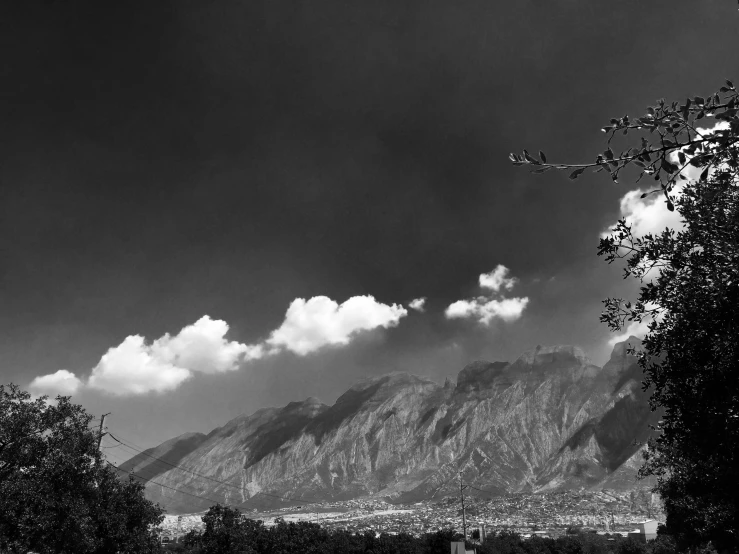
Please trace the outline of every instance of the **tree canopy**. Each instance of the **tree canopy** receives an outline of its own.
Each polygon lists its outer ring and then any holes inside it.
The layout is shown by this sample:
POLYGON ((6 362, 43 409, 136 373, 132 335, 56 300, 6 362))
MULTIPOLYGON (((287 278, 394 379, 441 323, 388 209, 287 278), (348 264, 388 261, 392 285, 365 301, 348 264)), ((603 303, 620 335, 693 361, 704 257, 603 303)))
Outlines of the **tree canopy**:
POLYGON ((656 490, 664 501, 668 529, 686 545, 699 545, 711 541, 721 550, 739 550, 739 400, 739 126, 739 94, 729 80, 716 94, 669 103, 660 100, 639 118, 617 117, 601 130, 608 134, 608 148, 586 164, 550 164, 542 152, 537 158, 526 151, 508 156, 515 165, 530 165, 536 174, 555 169, 567 169, 574 180, 589 168, 608 174, 616 183, 627 168, 636 168, 636 181, 653 179, 658 184, 641 195, 662 194, 668 210, 678 212, 682 225, 638 237, 629 221, 621 218, 609 236, 600 240, 598 252, 609 263, 624 261, 624 278, 638 280, 640 288, 637 299, 608 298, 600 320, 619 331, 632 322, 646 322, 649 330, 637 352, 644 375, 644 389, 651 389, 650 406, 665 413, 645 451, 645 462, 639 474, 657 477, 656 490), (639 143, 617 153, 612 148, 621 136, 640 133, 639 143))
MULTIPOLYGON (((376 533, 370 530, 354 533, 343 530, 330 530, 310 522, 288 522, 279 519, 269 527, 261 521, 243 517, 236 509, 215 505, 202 517, 206 529, 202 532, 190 531, 182 543, 169 545, 167 551, 197 554, 233 554, 242 552, 252 554, 299 554, 314 553, 345 554, 440 554, 449 552, 451 542, 463 541, 462 534, 448 528, 416 536, 405 533, 376 533)), ((646 543, 616 534, 612 536, 580 532, 555 538, 534 537, 525 539, 515 532, 503 530, 489 533, 483 542, 466 542, 467 550, 475 549, 478 554, 664 554, 675 552, 675 544, 670 536, 658 535, 657 539, 646 543)))
POLYGON ((12 383, 8 386, 0 385, 0 550, 13 552, 76 553, 149 552, 159 547, 153 527, 162 521, 162 510, 144 498, 142 485, 131 478, 123 481, 103 460, 98 448, 98 433, 91 425, 93 417, 80 406, 71 403, 68 397, 59 397, 51 403, 46 397, 35 399, 12 383))

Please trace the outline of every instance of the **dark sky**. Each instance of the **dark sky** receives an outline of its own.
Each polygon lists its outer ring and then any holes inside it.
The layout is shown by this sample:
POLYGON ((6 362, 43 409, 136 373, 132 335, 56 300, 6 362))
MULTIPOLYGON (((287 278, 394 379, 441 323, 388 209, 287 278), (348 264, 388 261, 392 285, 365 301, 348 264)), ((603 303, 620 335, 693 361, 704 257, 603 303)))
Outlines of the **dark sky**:
POLYGON ((34 377, 66 369, 85 380, 105 352, 133 334, 151 341, 208 316, 229 323, 228 339, 252 345, 280 326, 292 300, 324 295, 340 303, 355 295, 371 295, 386 305, 428 297, 425 313, 411 311, 394 327, 355 334, 351 342, 305 355, 283 352, 213 375, 198 373, 173 391, 120 397, 85 389, 76 398, 95 413, 113 411, 109 425, 145 447, 185 431, 207 431, 241 413, 314 395, 329 403, 359 378, 402 369, 442 380, 473 359, 510 360, 535 344, 579 344, 600 364, 608 355, 609 332, 598 320, 602 297, 628 293, 618 270, 595 257, 599 234, 619 216, 619 199, 637 185, 588 174, 573 183, 563 174, 532 175, 508 162, 508 152, 543 149, 550 160, 587 161, 604 148, 601 128, 613 116, 638 115, 659 97, 674 99, 711 92, 737 73, 737 4, 731 0, 579 0, 498 2, 489 0, 244 0, 120 2, 29 1, 2 5, 0 20, 0 381, 28 385, 34 377), (479 294, 478 275, 504 264, 519 281, 509 294, 530 298, 521 318, 482 325, 472 319, 445 319, 448 304, 479 294))

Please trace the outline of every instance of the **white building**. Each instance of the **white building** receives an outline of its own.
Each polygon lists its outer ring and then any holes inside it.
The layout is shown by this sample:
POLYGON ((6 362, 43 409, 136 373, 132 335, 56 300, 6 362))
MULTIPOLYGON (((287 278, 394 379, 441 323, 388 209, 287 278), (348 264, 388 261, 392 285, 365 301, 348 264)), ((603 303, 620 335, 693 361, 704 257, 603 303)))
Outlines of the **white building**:
POLYGON ((655 520, 649 519, 638 523, 637 524, 637 529, 628 533, 628 537, 632 537, 643 542, 645 542, 656 539, 657 529, 659 522, 655 520))

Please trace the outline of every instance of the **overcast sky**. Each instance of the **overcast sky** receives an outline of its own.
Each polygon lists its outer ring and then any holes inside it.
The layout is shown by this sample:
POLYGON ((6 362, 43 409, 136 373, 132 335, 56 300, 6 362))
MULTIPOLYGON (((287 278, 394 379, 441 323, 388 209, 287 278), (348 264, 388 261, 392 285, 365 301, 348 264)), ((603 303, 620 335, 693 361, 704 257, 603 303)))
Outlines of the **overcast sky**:
POLYGON ((598 320, 603 297, 634 293, 621 279, 621 270, 596 258, 598 236, 622 214, 645 226, 663 224, 664 209, 638 200, 633 179, 615 185, 602 175, 587 174, 572 182, 563 174, 533 175, 508 163, 508 152, 543 149, 550 161, 590 161, 604 146, 600 129, 611 117, 640 114, 658 98, 679 99, 716 90, 726 78, 738 78, 738 11, 734 0, 576 0, 503 2, 487 0, 250 0, 126 2, 6 2, 0 10, 0 76, 0 382, 15 382, 36 392, 66 391, 94 413, 111 412, 109 427, 144 447, 187 431, 208 431, 237 415, 315 395, 328 404, 359 379, 401 369, 442 381, 473 359, 511 360, 537 344, 578 344, 599 364, 608 358, 610 334, 598 320))

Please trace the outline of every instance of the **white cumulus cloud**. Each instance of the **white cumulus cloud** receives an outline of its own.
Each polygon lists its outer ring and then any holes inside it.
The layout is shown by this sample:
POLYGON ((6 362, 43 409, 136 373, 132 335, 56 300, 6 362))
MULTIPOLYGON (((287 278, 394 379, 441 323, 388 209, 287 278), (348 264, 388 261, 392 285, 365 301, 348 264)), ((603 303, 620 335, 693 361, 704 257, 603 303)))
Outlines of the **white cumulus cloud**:
POLYGON ((71 372, 67 370, 61 369, 54 373, 34 378, 29 387, 29 391, 35 396, 47 395, 53 398, 57 395, 70 396, 75 395, 83 385, 82 381, 71 372))
MULTIPOLYGON (((626 193, 620 202, 620 212, 626 223, 632 227, 632 233, 637 236, 642 236, 648 233, 657 234, 668 228, 680 229, 683 225, 681 217, 677 211, 668 211, 664 196, 660 194, 652 194, 644 198, 640 198, 644 191, 640 188, 626 193)), ((603 237, 611 234, 610 230, 603 233, 603 237)))
POLYGON ((408 304, 410 308, 416 311, 422 312, 425 311, 425 304, 427 299, 424 297, 420 297, 422 298, 417 298, 413 300, 408 304))
POLYGON ((512 289, 516 282, 516 278, 508 277, 509 269, 501 264, 499 264, 494 270, 488 273, 484 273, 479 276, 479 284, 481 288, 489 289, 497 293, 502 288, 508 290, 512 289))
POLYGON ((262 354, 260 346, 249 346, 233 341, 226 340, 225 336, 229 329, 228 324, 222 320, 212 320, 208 316, 204 316, 193 324, 185 327, 175 336, 171 336, 167 333, 152 344, 151 349, 152 354, 159 359, 169 362, 176 366, 206 373, 217 373, 237 369, 241 358, 245 356, 249 359, 259 358, 262 354))
POLYGON ((127 337, 118 347, 110 348, 93 370, 88 382, 88 387, 116 395, 143 394, 151 392, 163 392, 175 389, 192 375, 189 369, 173 365, 163 357, 154 352, 152 346, 146 344, 144 337, 137 335, 127 337))
POLYGON ((211 374, 238 369, 241 360, 259 358, 264 354, 260 345, 250 346, 234 341, 229 341, 224 337, 230 328, 224 320, 212 320, 207 314, 172 337, 168 332, 150 345, 139 335, 128 336, 119 346, 109 349, 92 372, 88 384, 92 388, 119 395, 169 391, 176 388, 191 376, 193 371, 211 374))
POLYGON ((398 304, 388 305, 378 302, 371 296, 357 296, 350 298, 341 304, 325 296, 317 296, 307 300, 300 298, 295 299, 289 306, 283 323, 279 328, 272 332, 267 342, 274 350, 287 349, 299 355, 305 355, 328 345, 346 345, 358 332, 379 328, 395 327, 401 318, 407 315, 407 310, 398 304))
MULTIPOLYGON (((226 339, 230 326, 223 320, 212 319, 206 315, 172 335, 167 333, 151 342, 141 335, 131 335, 105 353, 86 379, 81 379, 66 370, 35 378, 29 386, 32 392, 40 394, 49 393, 75 394, 84 388, 118 396, 138 395, 173 391, 196 373, 214 374, 237 370, 242 363, 288 350, 300 355, 305 355, 328 345, 346 345, 361 331, 396 326, 401 318, 407 315, 406 309, 396 304, 388 305, 378 302, 371 296, 355 296, 340 304, 325 296, 317 296, 307 300, 299 298, 291 302, 281 326, 272 332, 267 339, 250 345, 226 339)), ((416 309, 423 309, 423 298, 412 302, 416 309)))
POLYGON ((509 270, 504 265, 499 265, 489 273, 484 273, 479 276, 479 284, 481 288, 491 291, 489 295, 482 295, 475 298, 455 301, 447 307, 445 314, 448 319, 473 318, 477 319, 480 324, 489 325, 493 319, 500 319, 504 321, 513 321, 520 318, 529 301, 528 297, 515 297, 505 298, 500 289, 511 290, 515 285, 517 281, 514 277, 507 277, 509 270))
POLYGON ((248 345, 225 339, 229 326, 225 321, 212 319, 206 315, 173 336, 167 333, 149 344, 142 335, 129 335, 117 346, 110 348, 92 370, 86 382, 65 370, 60 370, 53 374, 35 378, 29 386, 32 392, 45 393, 53 391, 71 395, 85 387, 119 396, 167 392, 175 389, 197 372, 210 374, 236 370, 241 362, 256 359, 266 354, 263 345, 248 345))

